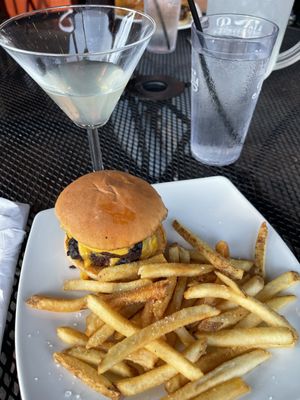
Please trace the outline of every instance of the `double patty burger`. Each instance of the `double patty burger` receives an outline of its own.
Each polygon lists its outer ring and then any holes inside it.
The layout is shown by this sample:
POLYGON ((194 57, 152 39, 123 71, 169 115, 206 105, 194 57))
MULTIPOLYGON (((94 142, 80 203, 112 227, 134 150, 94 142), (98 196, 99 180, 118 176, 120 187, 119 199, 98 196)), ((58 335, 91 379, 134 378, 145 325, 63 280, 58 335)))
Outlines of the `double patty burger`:
POLYGON ((160 222, 166 217, 167 211, 158 193, 146 181, 123 172, 106 170, 84 175, 67 186, 58 197, 55 207, 55 211, 62 227, 66 233, 66 239, 65 243, 67 254, 71 259, 73 264, 83 271, 91 271, 96 272, 101 268, 148 258, 162 251, 166 243, 165 233, 160 222))

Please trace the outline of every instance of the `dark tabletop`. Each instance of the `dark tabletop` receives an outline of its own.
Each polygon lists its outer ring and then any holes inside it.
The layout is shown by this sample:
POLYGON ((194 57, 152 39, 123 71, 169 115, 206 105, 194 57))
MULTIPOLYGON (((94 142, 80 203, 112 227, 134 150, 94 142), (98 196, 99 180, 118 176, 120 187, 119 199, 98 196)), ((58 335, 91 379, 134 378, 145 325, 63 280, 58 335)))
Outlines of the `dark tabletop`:
MULTIPOLYGON (((140 100, 127 90, 123 95, 107 125, 102 129, 100 135, 105 168, 125 170, 143 178, 151 183, 219 175, 228 177, 236 186, 276 229, 297 257, 300 258, 300 114, 299 110, 300 96, 300 72, 299 63, 285 69, 273 72, 264 83, 241 157, 235 164, 227 167, 209 167, 201 164, 192 158, 189 147, 190 133, 190 56, 189 31, 182 31, 179 36, 175 54, 161 56, 145 53, 136 72, 143 75, 162 74, 174 77, 184 82, 185 88, 182 94, 165 101, 140 100)), ((86 133, 74 125, 20 67, 0 50, 0 196, 30 204, 31 210, 27 229, 29 233, 32 221, 37 212, 52 207, 59 192, 70 182, 91 169, 86 133)), ((0 359, 0 400, 20 399, 16 370, 14 348, 14 318, 18 281, 25 244, 24 243, 16 274, 0 359)), ((300 39, 300 29, 289 28, 283 46, 288 47, 300 39)))

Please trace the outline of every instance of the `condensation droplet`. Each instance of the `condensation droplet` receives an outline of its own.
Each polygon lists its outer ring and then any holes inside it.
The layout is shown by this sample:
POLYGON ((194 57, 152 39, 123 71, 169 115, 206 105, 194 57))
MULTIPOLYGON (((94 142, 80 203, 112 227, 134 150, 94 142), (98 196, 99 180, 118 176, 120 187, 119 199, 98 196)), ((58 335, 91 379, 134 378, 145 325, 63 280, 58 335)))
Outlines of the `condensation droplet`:
POLYGON ((67 398, 71 397, 72 395, 72 391, 68 390, 64 392, 66 393, 63 395, 67 398))
POLYGON ((27 335, 28 338, 31 338, 32 336, 31 332, 30 334, 29 332, 27 335))
POLYGON ((34 381, 38 381, 38 377, 34 377, 34 381))

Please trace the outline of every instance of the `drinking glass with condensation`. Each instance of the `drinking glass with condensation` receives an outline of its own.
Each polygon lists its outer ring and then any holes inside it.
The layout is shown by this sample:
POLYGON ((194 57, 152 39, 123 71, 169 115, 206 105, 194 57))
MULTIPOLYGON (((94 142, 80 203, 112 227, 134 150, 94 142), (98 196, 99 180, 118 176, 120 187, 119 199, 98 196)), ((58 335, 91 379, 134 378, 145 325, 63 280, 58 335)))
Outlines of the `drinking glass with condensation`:
POLYGON ((235 14, 222 14, 218 15, 212 15, 201 18, 203 32, 198 31, 193 24, 192 29, 192 99, 191 122, 191 149, 193 156, 204 164, 222 166, 233 163, 239 158, 263 82, 278 31, 277 25, 265 19, 235 14))
POLYGON ((144 0, 144 11, 154 19, 156 23, 156 29, 148 45, 147 50, 154 53, 160 53, 162 54, 174 52, 176 45, 178 28, 179 16, 180 16, 181 0, 144 0))
POLYGON ((239 14, 245 14, 267 19, 275 23, 279 28, 279 32, 270 59, 265 78, 274 70, 284 68, 300 60, 300 40, 292 47, 284 51, 279 53, 294 2, 294 0, 215 0, 208 0, 207 15, 212 14, 230 13, 239 14))

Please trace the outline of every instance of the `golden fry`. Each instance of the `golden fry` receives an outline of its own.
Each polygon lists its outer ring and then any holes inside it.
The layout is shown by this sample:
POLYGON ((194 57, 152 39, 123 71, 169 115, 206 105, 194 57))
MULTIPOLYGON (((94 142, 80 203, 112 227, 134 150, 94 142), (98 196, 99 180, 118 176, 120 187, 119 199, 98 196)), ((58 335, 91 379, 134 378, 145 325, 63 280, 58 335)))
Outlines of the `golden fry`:
POLYGON ((128 337, 121 342, 117 343, 114 347, 110 349, 106 356, 100 364, 98 370, 100 374, 110 369, 112 365, 124 359, 129 354, 150 343, 164 335, 182 326, 201 320, 219 313, 218 309, 205 305, 196 306, 181 310, 156 322, 128 337))
POLYGON ((168 250, 168 262, 177 263, 180 261, 179 254, 179 245, 175 244, 174 244, 170 246, 168 250))
POLYGON ((189 243, 200 252, 201 252, 208 261, 216 268, 227 275, 232 277, 235 279, 241 279, 243 275, 243 270, 235 268, 229 261, 220 255, 209 246, 208 244, 192 233, 178 222, 179 221, 174 220, 173 225, 174 229, 189 243))
POLYGON ((141 267, 138 272, 142 279, 146 279, 146 278, 150 279, 176 276, 177 277, 193 277, 203 275, 208 273, 213 270, 213 266, 208 264, 194 264, 172 263, 166 264, 148 264, 141 267))
POLYGON ((149 263, 162 263, 167 262, 162 253, 157 255, 152 257, 148 259, 134 262, 126 264, 117 265, 110 267, 103 268, 97 275, 97 280, 104 282, 108 282, 128 280, 134 280, 139 278, 138 273, 139 268, 143 265, 149 263))
MULTIPOLYGON (((213 370, 220 365, 246 352, 248 350, 244 348, 246 347, 241 348, 237 347, 231 348, 224 348, 218 347, 220 348, 211 348, 211 351, 206 354, 202 356, 196 364, 205 374, 213 370)), ((178 374, 165 383, 165 388, 168 393, 172 393, 189 382, 189 380, 182 375, 178 374)))
MULTIPOLYGON (((169 364, 171 364, 177 371, 181 373, 189 379, 193 380, 203 375, 202 374, 201 370, 186 359, 178 352, 161 339, 158 339, 145 346, 147 350, 149 350, 169 364)), ((109 306, 101 299, 89 294, 87 299, 88 305, 92 312, 96 313, 104 321, 125 336, 129 336, 133 335, 139 331, 139 329, 109 306)))
POLYGON ((86 344, 87 349, 89 349, 97 347, 104 343, 107 340, 114 334, 115 330, 110 326, 106 324, 105 324, 99 328, 94 334, 90 336, 87 343, 86 344))
POLYGON ((94 390, 113 400, 117 400, 121 397, 119 392, 108 379, 103 376, 97 374, 97 370, 82 361, 64 353, 54 353, 53 356, 55 361, 60 364, 81 380, 87 385, 94 390))
POLYGON ((228 243, 225 241, 221 240, 217 242, 215 248, 218 253, 225 258, 229 258, 230 256, 230 252, 228 243))
POLYGON ((177 282, 177 281, 176 277, 171 277, 165 280, 169 282, 168 283, 167 291, 164 297, 162 297, 153 303, 153 313, 156 320, 158 320, 162 318, 172 298, 177 282))
POLYGON ((77 299, 56 298, 45 296, 38 295, 34 295, 29 298, 25 303, 32 308, 40 310, 56 312, 77 312, 82 310, 86 308, 86 297, 76 298, 77 299))
MULTIPOLYGON (((283 307, 291 302, 297 300, 296 296, 292 295, 289 295, 285 296, 279 296, 266 301, 266 303, 269 307, 275 311, 278 311, 283 307)), ((251 328, 256 326, 260 324, 262 321, 257 315, 247 313, 248 315, 239 322, 236 326, 238 328, 251 328)))
POLYGON ((98 317, 98 316, 93 313, 89 313, 86 318, 86 325, 85 334, 89 337, 105 323, 98 317))
POLYGON ((196 333, 197 338, 202 339, 207 339, 208 346, 221 347, 225 347, 244 346, 248 348, 260 348, 283 347, 290 347, 295 345, 293 333, 290 329, 283 327, 261 327, 259 328, 248 328, 242 329, 236 328, 230 329, 226 329, 216 332, 196 333))
MULTIPOLYGON (((254 261, 250 260, 240 259, 229 258, 230 262, 235 268, 240 269, 241 269, 246 272, 250 270, 254 265, 254 261)), ((208 263, 208 261, 198 250, 194 249, 189 249, 190 258, 191 262, 195 262, 200 264, 204 264, 208 263)))
POLYGON ((129 305, 133 303, 144 303, 148 301, 157 300, 164 298, 168 295, 170 283, 170 279, 165 279, 146 286, 134 289, 128 291, 124 291, 117 293, 109 294, 104 297, 105 301, 110 304, 111 307, 117 308, 121 308, 125 306, 129 305))
POLYGON ((261 302, 254 298, 247 296, 243 297, 236 293, 226 286, 214 284, 201 284, 203 285, 194 286, 188 289, 185 293, 185 297, 188 298, 217 297, 229 300, 243 307, 249 311, 257 315, 264 321, 272 326, 280 326, 289 328, 293 333, 295 343, 298 339, 298 335, 296 331, 289 323, 285 318, 277 313, 265 304, 261 302))
POLYGON ((245 297, 245 295, 244 293, 234 281, 225 275, 217 271, 215 271, 215 273, 220 280, 220 281, 224 283, 229 287, 236 293, 243 297, 245 297))
POLYGON ((145 371, 153 369, 155 365, 158 360, 158 357, 153 353, 152 353, 146 349, 138 349, 140 350, 134 352, 130 354, 126 357, 126 360, 133 362, 136 366, 136 364, 142 367, 145 371))
POLYGON ((289 271, 280 275, 271 281, 267 283, 261 291, 256 297, 258 300, 263 301, 269 300, 271 298, 275 296, 280 292, 297 284, 300 282, 300 274, 297 272, 293 271, 289 271))
POLYGON ((259 274, 261 274, 264 278, 265 274, 265 267, 266 249, 268 233, 268 229, 266 223, 267 222, 263 222, 260 227, 257 237, 255 248, 255 265, 257 269, 259 274))
POLYGON ((250 386, 245 383, 242 379, 237 377, 224 382, 219 384, 220 385, 215 386, 201 394, 195 397, 194 400, 234 400, 250 392, 251 390, 250 386))
MULTIPOLYGON (((254 276, 249 279, 249 280, 242 284, 241 288, 246 294, 250 296, 254 296, 256 295, 263 289, 264 285, 264 281, 262 277, 258 275, 254 275, 254 276)), ((229 310, 235 308, 236 308, 236 304, 233 303, 227 300, 223 300, 219 302, 218 303, 218 309, 223 310, 229 310)))
POLYGON ((64 342, 70 345, 79 345, 83 346, 87 344, 88 338, 85 334, 79 331, 69 327, 58 327, 57 330, 57 334, 60 339, 64 342))
POLYGON ((185 277, 181 277, 177 279, 177 283, 175 289, 173 293, 173 296, 170 302, 166 311, 166 315, 169 315, 179 310, 180 310, 184 296, 185 288, 186 290, 187 278, 185 277))
POLYGON ((211 332, 220 331, 221 329, 225 329, 233 326, 236 324, 249 313, 245 308, 241 307, 236 307, 232 309, 224 312, 223 312, 217 316, 208 318, 200 322, 198 326, 198 331, 211 332))
POLYGON ((176 391, 162 398, 162 400, 189 400, 213 387, 230 379, 244 375, 260 364, 268 359, 271 355, 270 353, 261 349, 254 350, 236 357, 233 359, 222 364, 202 377, 187 384, 176 391))
MULTIPOLYGON (((64 352, 70 355, 95 367, 97 367, 99 363, 105 356, 105 352, 99 350, 93 349, 87 349, 81 346, 76 346, 68 349, 64 352)), ((134 370, 124 362, 120 362, 113 367, 111 371, 121 377, 125 378, 134 376, 134 370)))
POLYGON ((153 322, 154 318, 153 309, 153 302, 151 301, 152 302, 147 302, 144 307, 141 314, 141 322, 140 327, 144 327, 149 325, 153 322))
POLYGON ((191 259, 190 254, 188 250, 181 246, 179 246, 179 261, 186 264, 190 263, 191 259))
POLYGON ((177 329, 176 328, 175 332, 178 337, 185 347, 189 346, 190 345, 195 342, 196 339, 193 336, 185 327, 181 327, 177 329))
MULTIPOLYGON (((142 392, 153 387, 158 386, 163 383, 177 374, 177 370, 173 367, 167 364, 163 365, 143 374, 136 377, 121 380, 117 383, 117 387, 123 395, 128 396, 134 395, 142 392)), ((204 352, 206 347, 206 342, 202 340, 196 341, 185 350, 183 354, 186 358, 192 362, 196 362, 204 352)))
POLYGON ((73 290, 86 291, 100 293, 111 293, 130 290, 148 285, 152 283, 152 281, 148 279, 139 279, 134 281, 126 282, 103 282, 91 280, 82 280, 68 280, 64 282, 64 290, 73 290))
MULTIPOLYGON (((104 324, 92 335, 90 336, 86 345, 87 349, 97 347, 103 343, 107 340, 114 334, 115 330, 110 326, 106 324, 104 324)), ((139 304, 134 304, 127 306, 122 310, 121 314, 126 318, 131 318, 142 306, 139 304)))

